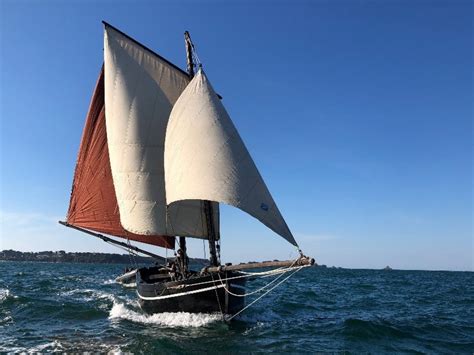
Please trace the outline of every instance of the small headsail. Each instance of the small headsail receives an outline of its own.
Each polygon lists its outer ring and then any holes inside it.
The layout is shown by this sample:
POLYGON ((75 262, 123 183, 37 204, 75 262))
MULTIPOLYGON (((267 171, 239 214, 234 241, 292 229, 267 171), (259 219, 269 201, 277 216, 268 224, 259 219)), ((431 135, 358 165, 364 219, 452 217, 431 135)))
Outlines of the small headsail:
MULTIPOLYGON (((164 139, 170 112, 175 102, 190 81, 187 74, 157 55, 110 26, 106 26, 104 40, 105 76, 105 98, 106 124, 111 167, 122 226, 130 232, 147 235, 153 234, 207 237, 207 229, 202 201, 186 201, 170 208, 166 206, 164 175, 164 139)), ((218 225, 218 206, 214 206, 214 221, 218 225)))
POLYGON ((174 238, 158 235, 139 235, 128 232, 121 226, 119 213, 111 174, 105 124, 104 91, 104 73, 102 69, 90 104, 83 132, 74 176, 73 185, 67 219, 68 224, 136 241, 168 248, 174 248, 174 238))
POLYGON ((296 241, 279 211, 248 151, 220 100, 210 84, 205 74, 200 70, 181 95, 173 107, 168 124, 165 143, 165 173, 167 201, 171 206, 178 201, 199 199, 220 202, 232 205, 250 214, 291 243, 297 245, 296 241))

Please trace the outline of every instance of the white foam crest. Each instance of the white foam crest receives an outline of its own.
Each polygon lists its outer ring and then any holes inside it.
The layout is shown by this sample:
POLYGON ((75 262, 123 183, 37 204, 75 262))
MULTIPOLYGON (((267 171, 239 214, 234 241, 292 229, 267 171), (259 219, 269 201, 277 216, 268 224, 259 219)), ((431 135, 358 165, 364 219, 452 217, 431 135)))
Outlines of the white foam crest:
POLYGON ((11 298, 18 298, 18 296, 13 295, 10 291, 9 289, 0 289, 0 303, 5 301, 6 299, 11 298))
POLYGON ((102 283, 105 285, 115 284, 117 282, 113 279, 109 279, 105 281, 102 283))
POLYGON ((113 302, 115 301, 115 296, 112 294, 92 289, 74 289, 68 291, 60 292, 59 296, 66 296, 66 297, 79 295, 81 299, 82 299, 86 301, 92 301, 98 299, 106 299, 113 302))
POLYGON ((120 283, 121 286, 127 288, 134 288, 136 287, 136 283, 120 283))
POLYGON ((168 312, 149 315, 137 312, 127 308, 121 303, 115 302, 110 312, 109 319, 123 319, 138 323, 149 324, 155 324, 167 327, 200 327, 221 320, 222 316, 219 314, 191 313, 182 312, 172 313, 168 312))
POLYGON ((96 291, 93 293, 93 297, 96 298, 102 299, 106 299, 115 303, 116 299, 114 295, 112 294, 107 293, 100 291, 96 291))
POLYGON ((0 324, 7 323, 13 321, 13 318, 10 316, 8 315, 4 317, 0 322, 0 324))
POLYGON ((60 295, 63 296, 68 296, 72 295, 77 294, 91 293, 96 291, 97 290, 89 289, 71 289, 73 290, 65 291, 61 292, 60 295))
POLYGON ((64 348, 63 347, 59 341, 55 340, 53 342, 45 343, 47 344, 42 344, 28 350, 29 353, 36 353, 46 351, 54 351, 52 352, 62 351, 60 350, 64 348))
POLYGON ((0 289, 0 301, 2 301, 2 302, 7 299, 10 294, 10 291, 7 289, 0 289))

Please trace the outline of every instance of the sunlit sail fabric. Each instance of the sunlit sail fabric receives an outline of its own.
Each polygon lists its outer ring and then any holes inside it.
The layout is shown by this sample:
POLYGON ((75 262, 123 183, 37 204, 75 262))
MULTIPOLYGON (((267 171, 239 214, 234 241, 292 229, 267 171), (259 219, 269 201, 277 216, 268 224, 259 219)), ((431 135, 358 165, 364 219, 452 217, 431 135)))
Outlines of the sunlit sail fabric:
MULTIPOLYGON (((105 82, 105 108, 110 162, 122 226, 130 232, 147 235, 152 234, 191 236, 207 238, 208 235, 202 201, 185 201, 167 208, 164 178, 164 141, 169 115, 174 104, 189 82, 188 76, 170 63, 113 28, 106 26, 104 40, 105 82)), ((218 230, 218 204, 214 208, 214 222, 218 230)))
POLYGON ((277 207, 248 151, 220 100, 210 84, 205 74, 200 70, 181 95, 173 107, 168 124, 165 143, 165 178, 168 204, 172 205, 178 201, 200 199, 225 203, 236 207, 250 214, 291 243, 298 245, 277 207))
POLYGON ((76 166, 67 218, 67 222, 72 225, 123 238, 163 247, 174 248, 174 238, 160 235, 141 235, 128 232, 120 225, 120 217, 111 173, 105 125, 104 92, 104 73, 102 69, 90 104, 83 132, 76 166))

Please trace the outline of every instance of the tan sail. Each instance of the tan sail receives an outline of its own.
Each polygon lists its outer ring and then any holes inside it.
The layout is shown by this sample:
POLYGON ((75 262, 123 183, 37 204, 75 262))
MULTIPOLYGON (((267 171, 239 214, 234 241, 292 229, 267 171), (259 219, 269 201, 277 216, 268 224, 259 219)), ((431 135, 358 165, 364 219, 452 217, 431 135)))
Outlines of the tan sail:
POLYGON ((294 245, 297 244, 265 184, 256 166, 225 109, 209 82, 205 74, 201 70, 195 76, 176 102, 171 113, 166 134, 165 149, 165 173, 167 203, 171 206, 179 201, 199 199, 225 203, 236 207, 248 213, 294 245))
MULTIPOLYGON (((105 77, 105 97, 106 123, 111 167, 122 227, 131 232, 146 235, 156 234, 190 236, 207 238, 208 235, 202 201, 184 201, 167 209, 164 176, 164 139, 170 112, 175 102, 188 84, 189 80, 187 74, 157 55, 115 29, 106 25, 104 41, 105 77)), ((218 227, 218 206, 215 205, 213 219, 218 227)))
POLYGON ((140 235, 128 232, 120 225, 120 217, 111 174, 105 124, 104 91, 104 73, 102 69, 90 104, 82 137, 75 171, 67 221, 71 225, 136 241, 163 247, 174 248, 174 238, 158 235, 140 235))

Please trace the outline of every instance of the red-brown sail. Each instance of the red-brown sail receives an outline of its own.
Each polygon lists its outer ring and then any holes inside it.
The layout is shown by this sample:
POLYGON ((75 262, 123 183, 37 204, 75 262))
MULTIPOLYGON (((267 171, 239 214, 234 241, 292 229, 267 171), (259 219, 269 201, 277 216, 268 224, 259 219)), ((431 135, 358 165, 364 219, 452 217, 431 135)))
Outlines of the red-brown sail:
POLYGON ((104 84, 104 71, 102 67, 90 105, 81 141, 68 211, 67 222, 72 225, 123 238, 163 247, 174 248, 175 237, 155 235, 141 235, 128 232, 122 227, 111 172, 107 140, 105 119, 104 84))

